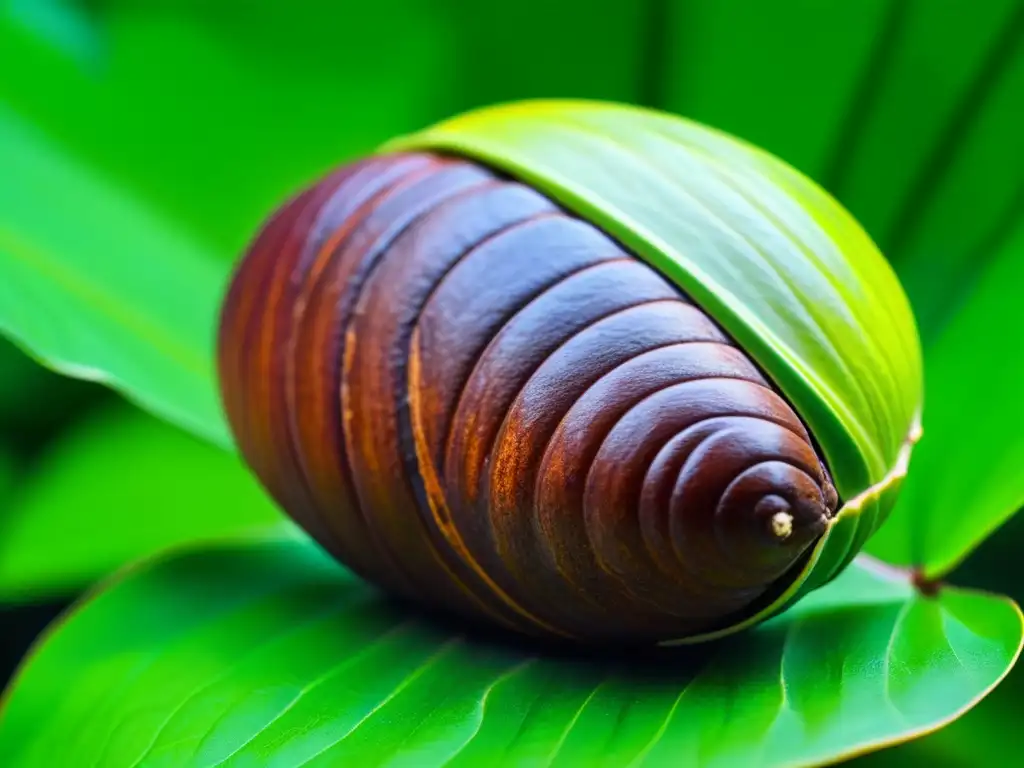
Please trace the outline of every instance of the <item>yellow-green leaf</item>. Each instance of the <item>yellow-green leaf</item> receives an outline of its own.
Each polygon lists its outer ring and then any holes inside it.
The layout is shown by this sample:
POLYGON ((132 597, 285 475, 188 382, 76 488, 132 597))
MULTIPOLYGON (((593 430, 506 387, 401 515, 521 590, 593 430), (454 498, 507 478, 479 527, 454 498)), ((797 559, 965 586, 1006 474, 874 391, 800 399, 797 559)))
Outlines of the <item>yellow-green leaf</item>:
POLYGON ((581 101, 533 101, 473 111, 385 145, 384 151, 418 148, 442 149, 473 157, 526 180, 607 231, 672 279, 735 337, 792 401, 824 452, 845 505, 831 529, 809 586, 825 582, 846 564, 885 517, 905 472, 909 447, 917 437, 922 385, 920 347, 910 307, 894 273, 863 230, 835 200, 804 176, 771 155, 714 130, 674 116, 628 106, 581 101))

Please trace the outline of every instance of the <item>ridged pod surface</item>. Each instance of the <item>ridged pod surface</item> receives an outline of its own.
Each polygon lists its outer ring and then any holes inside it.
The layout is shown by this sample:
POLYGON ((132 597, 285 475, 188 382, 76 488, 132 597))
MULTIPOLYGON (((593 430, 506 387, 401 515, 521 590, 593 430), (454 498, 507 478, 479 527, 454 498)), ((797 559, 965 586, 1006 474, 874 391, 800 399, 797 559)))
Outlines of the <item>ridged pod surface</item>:
POLYGON ((300 195, 275 215, 249 250, 227 299, 221 342, 221 374, 229 418, 245 457, 278 502, 328 549, 363 576, 407 596, 525 631, 591 639, 668 638, 700 633, 759 600, 824 531, 837 497, 802 422, 741 350, 673 285, 591 225, 567 214, 537 192, 467 162, 423 154, 401 154, 354 163, 300 195))
MULTIPOLYGON (((219 376, 228 420, 245 459, 277 502, 331 553, 365 578, 410 599, 526 633, 598 642, 695 641, 738 630, 787 605, 801 590, 827 581, 846 564, 892 503, 916 429, 914 423, 886 424, 873 412, 867 428, 831 430, 834 423, 860 425, 834 386, 819 409, 741 324, 727 323, 700 281, 691 283, 704 299, 697 305, 677 274, 607 225, 605 213, 562 193, 558 151, 549 178, 532 166, 529 140, 506 155, 457 123, 341 168, 292 198, 269 218, 241 261, 224 304, 219 342, 219 376), (825 426, 823 447, 807 417, 825 426)), ((624 212, 654 210, 635 196, 625 199, 624 212)), ((881 380, 861 401, 884 397, 888 379, 881 380)), ((902 362, 913 384, 915 359, 902 362)))

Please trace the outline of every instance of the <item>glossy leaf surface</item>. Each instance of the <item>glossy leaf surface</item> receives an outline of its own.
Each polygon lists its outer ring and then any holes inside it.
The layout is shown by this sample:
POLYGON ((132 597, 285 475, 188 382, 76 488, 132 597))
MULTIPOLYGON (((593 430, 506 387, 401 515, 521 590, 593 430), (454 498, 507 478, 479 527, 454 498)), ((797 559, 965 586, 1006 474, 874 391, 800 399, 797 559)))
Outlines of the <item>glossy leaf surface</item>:
POLYGON ((969 707, 1002 677, 1019 652, 1022 626, 1019 610, 1008 600, 950 589, 934 600, 918 597, 909 585, 856 566, 785 616, 697 655, 673 654, 621 661, 533 655, 461 634, 393 607, 334 566, 306 541, 293 541, 231 547, 177 556, 131 571, 55 627, 12 685, 0 723, 0 763, 22 766, 47 766, 73 759, 97 765, 472 765, 487 764, 624 765, 805 765, 824 761, 936 727, 969 707))
POLYGON ((923 738, 886 750, 873 753, 851 763, 850 768, 902 768, 927 765, 931 768, 959 768, 976 765, 1001 765, 1019 751, 1020 700, 1024 693, 1024 670, 1018 664, 996 689, 975 708, 946 727, 923 738))
POLYGON ((868 545, 874 554, 892 563, 923 567, 929 576, 940 576, 952 568, 1024 503, 1024 386, 1024 329, 1020 321, 1020 286, 1024 284, 1024 218, 992 259, 979 282, 974 286, 944 330, 929 347, 927 358, 930 372, 925 437, 920 442, 894 514, 868 545))
POLYGON ((863 231, 826 193, 778 159, 711 129, 666 114, 619 105, 577 101, 535 101, 470 112, 385 146, 439 148, 465 153, 525 179, 611 233, 663 271, 729 331, 789 396, 823 447, 843 497, 849 499, 880 482, 895 465, 921 401, 920 351, 910 308, 894 274, 863 231))
MULTIPOLYGON (((977 707, 945 728, 924 738, 894 749, 868 755, 854 763, 850 768, 885 768, 889 766, 928 765, 937 768, 958 768, 969 765, 1001 765, 1017 753, 1019 746, 1020 705, 1024 698, 1024 667, 1018 662, 1003 682, 977 707)), ((957 565, 954 576, 958 583, 982 589, 996 589, 1019 601, 1024 592, 1024 571, 1020 567, 1020 543, 1024 538, 1024 516, 1018 515, 1006 522, 1002 529, 979 545, 964 562, 957 565)))
POLYGON ((199 243, 140 204, 137 200, 71 160, 52 143, 0 105, 0 162, 5 176, 0 192, 0 332, 8 333, 35 356, 60 372, 109 384, 161 416, 226 446, 230 442, 220 411, 212 374, 214 317, 227 272, 199 243), (54 226, 54 189, 61 189, 59 226, 54 226))
POLYGON ((282 517, 239 459, 136 410, 121 407, 100 412, 70 430, 19 484, 17 491, 3 497, 0 521, 0 602, 17 602, 67 596, 128 562, 172 545, 286 524, 282 517))
POLYGON ((383 151, 421 148, 450 150, 489 163, 533 184, 586 219, 602 227, 673 280, 732 335, 790 399, 823 450, 844 504, 804 578, 809 589, 826 582, 847 564, 886 515, 906 469, 906 460, 917 432, 922 384, 920 350, 911 310, 894 273, 860 227, 831 197, 795 170, 770 155, 717 131, 662 113, 619 105, 577 101, 533 101, 470 112, 384 146, 383 151))

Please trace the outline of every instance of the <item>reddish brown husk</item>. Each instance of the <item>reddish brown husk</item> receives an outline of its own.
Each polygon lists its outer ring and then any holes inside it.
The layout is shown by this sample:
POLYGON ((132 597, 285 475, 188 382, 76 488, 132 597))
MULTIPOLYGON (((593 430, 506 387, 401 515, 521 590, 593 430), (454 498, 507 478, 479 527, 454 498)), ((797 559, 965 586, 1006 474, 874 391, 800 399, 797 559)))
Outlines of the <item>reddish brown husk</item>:
POLYGON ((596 228, 563 212, 539 193, 463 160, 418 154, 375 157, 343 168, 285 205, 271 218, 244 257, 225 303, 219 345, 220 378, 228 417, 243 455, 274 498, 325 547, 361 575, 393 591, 460 614, 486 618, 521 632, 596 641, 669 640, 712 629, 769 593, 822 533, 836 506, 835 492, 802 422, 741 350, 675 287, 596 228))

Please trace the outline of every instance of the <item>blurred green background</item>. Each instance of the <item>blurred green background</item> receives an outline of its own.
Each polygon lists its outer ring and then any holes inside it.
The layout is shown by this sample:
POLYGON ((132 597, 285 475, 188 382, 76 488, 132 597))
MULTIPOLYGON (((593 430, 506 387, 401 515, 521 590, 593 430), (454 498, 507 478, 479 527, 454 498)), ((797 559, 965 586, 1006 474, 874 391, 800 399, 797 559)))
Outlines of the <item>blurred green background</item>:
MULTIPOLYGON (((1024 2, 1013 0, 529 0, 507 3, 455 0, 220 2, 213 0, 0 0, 0 250, 29 208, 56 232, 89 215, 89 199, 62 195, 63 179, 82 179, 127 211, 146 211, 201 246, 213 259, 234 260, 263 217, 287 194, 341 161, 372 149, 383 140, 476 105, 527 97, 579 97, 617 100, 667 109, 732 132, 781 156, 828 188, 857 216, 897 268, 915 308, 926 348, 988 263, 1024 257, 1024 2), (34 183, 19 184, 4 172, 16 157, 34 183)), ((130 548, 102 552, 110 568, 153 548, 192 537, 204 505, 265 505, 268 523, 277 516, 235 460, 138 411, 97 384, 65 378, 34 364, 9 342, 0 341, 0 597, 19 607, 0 608, 0 684, 38 630, 82 584, 96 577, 94 557, 82 559, 92 508, 109 507, 120 524, 139 530, 130 548), (55 508, 78 508, 82 528, 53 533, 64 571, 33 583, 33 564, 15 544, 55 508), (2 595, 4 573, 32 585, 32 595, 2 595)), ((913 748, 936 764, 963 765, 982 750, 1002 749, 1024 707, 1016 704, 1020 673, 962 723, 913 748)), ((958 572, 958 580, 1024 597, 1024 582, 1014 561, 1024 538, 1024 523, 1011 523, 958 572)), ((72 247, 96 247, 70 231, 60 233, 72 247)))

